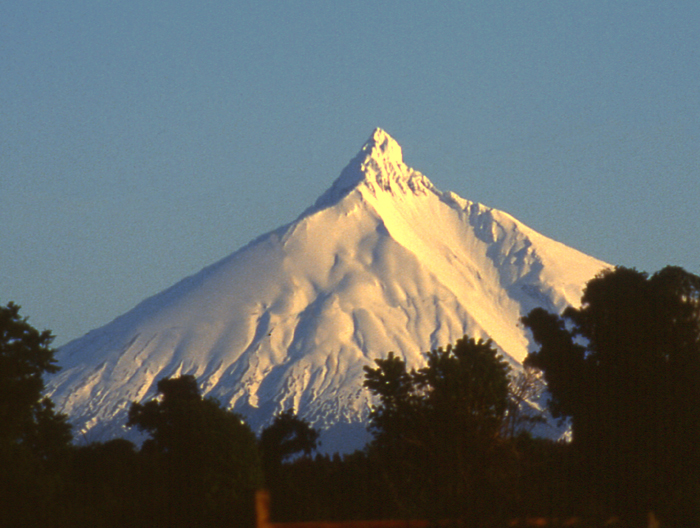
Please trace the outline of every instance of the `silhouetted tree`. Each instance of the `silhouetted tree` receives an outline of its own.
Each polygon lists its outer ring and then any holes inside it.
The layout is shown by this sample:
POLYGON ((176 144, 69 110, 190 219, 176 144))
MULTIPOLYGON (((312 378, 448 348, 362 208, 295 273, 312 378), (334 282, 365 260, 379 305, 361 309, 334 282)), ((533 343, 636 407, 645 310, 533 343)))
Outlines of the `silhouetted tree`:
POLYGON ((55 365, 54 352, 50 345, 54 338, 50 331, 39 332, 19 315, 20 307, 11 302, 5 307, 0 307, 0 445, 22 445, 41 458, 49 456, 55 450, 67 446, 71 439, 70 428, 65 416, 54 412, 52 402, 43 396, 44 384, 43 378, 44 374, 57 372, 59 368, 55 365))
MULTIPOLYGON (((259 445, 262 457, 266 485, 271 494, 273 515, 276 520, 283 518, 287 520, 309 520, 309 515, 313 515, 314 508, 309 505, 316 500, 310 492, 313 484, 305 481, 300 483, 300 476, 290 469, 293 464, 295 468, 304 467, 305 462, 310 460, 311 453, 316 450, 319 434, 307 421, 296 416, 294 411, 290 409, 275 416, 272 423, 262 430, 259 440, 259 445)), ((316 475, 317 480, 322 476, 316 475)))
POLYGON ((540 370, 526 364, 522 371, 512 374, 510 383, 508 408, 504 425, 503 433, 505 437, 512 439, 518 436, 528 435, 536 425, 546 422, 545 413, 536 403, 542 395, 546 387, 540 370))
POLYGON ((676 267, 667 267, 651 276, 635 270, 620 267, 603 273, 587 284, 580 308, 568 308, 560 317, 538 308, 522 319, 541 348, 528 356, 527 363, 542 370, 551 395, 551 411, 556 416, 572 419, 573 445, 581 456, 580 471, 592 488, 597 489, 596 508, 623 511, 629 516, 644 516, 649 509, 663 514, 669 522, 695 526, 700 520, 700 384, 700 278, 676 267))
POLYGON ((377 368, 365 367, 365 386, 381 400, 371 413, 371 430, 374 436, 373 449, 380 458, 397 505, 407 515, 453 516, 460 515, 474 520, 481 515, 495 515, 503 500, 498 484, 504 481, 501 472, 507 469, 508 450, 503 449, 501 434, 509 403, 509 367, 489 342, 465 337, 455 344, 428 352, 426 367, 408 372, 404 361, 390 353, 386 359, 376 360, 377 368))
POLYGON ((284 461, 301 454, 308 456, 316 449, 319 433, 306 421, 300 418, 290 409, 275 416, 272 423, 261 432, 259 443, 262 454, 266 478, 268 485, 278 477, 279 469, 284 461))
POLYGON ((58 371, 54 358, 54 350, 50 347, 53 337, 49 331, 39 332, 18 314, 21 307, 11 302, 5 307, 0 307, 0 519, 9 526, 40 524, 49 525, 54 514, 56 497, 60 489, 60 475, 57 467, 71 440, 70 427, 64 415, 55 413, 52 401, 43 396, 44 384, 43 375, 58 371))
POLYGON ((143 442, 141 455, 150 460, 161 473, 163 485, 167 491, 167 526, 204 526, 252 523, 253 493, 263 482, 255 436, 239 415, 224 409, 215 400, 201 397, 194 376, 183 376, 175 379, 164 379, 158 382, 159 397, 144 404, 133 403, 129 412, 129 424, 149 434, 150 438, 143 442))

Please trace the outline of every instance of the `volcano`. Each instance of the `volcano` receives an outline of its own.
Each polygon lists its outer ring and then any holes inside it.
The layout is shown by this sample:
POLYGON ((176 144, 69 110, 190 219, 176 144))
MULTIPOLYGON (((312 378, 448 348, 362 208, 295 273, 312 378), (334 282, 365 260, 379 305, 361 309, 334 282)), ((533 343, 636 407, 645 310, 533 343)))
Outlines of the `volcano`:
POLYGON ((117 319, 61 347, 56 354, 61 371, 47 380, 48 393, 60 411, 68 414, 77 435, 92 441, 136 434, 124 427, 130 404, 153 397, 158 379, 186 374, 195 376, 203 393, 242 415, 255 431, 260 429, 281 411, 293 409, 320 431, 323 451, 346 452, 362 447, 369 437, 366 428, 372 397, 363 387, 363 368, 392 351, 406 360, 408 368, 423 366, 426 351, 452 343, 463 336, 490 339, 515 370, 520 369, 532 339, 518 320, 536 306, 558 313, 569 305, 578 306, 584 284, 609 265, 540 234, 505 213, 437 189, 426 176, 404 164, 400 145, 384 131, 378 128, 327 191, 294 221, 259 237, 231 255, 147 299, 117 319))

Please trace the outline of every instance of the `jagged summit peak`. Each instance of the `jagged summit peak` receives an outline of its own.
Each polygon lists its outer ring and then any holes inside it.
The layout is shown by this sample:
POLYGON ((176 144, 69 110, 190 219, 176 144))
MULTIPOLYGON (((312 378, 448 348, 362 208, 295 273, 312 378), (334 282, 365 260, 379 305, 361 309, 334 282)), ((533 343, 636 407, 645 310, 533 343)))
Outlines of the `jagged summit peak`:
POLYGON ((437 192, 431 182, 423 175, 404 164, 401 146, 385 131, 381 128, 376 128, 359 152, 343 170, 332 186, 317 201, 314 207, 323 207, 333 204, 353 189, 361 185, 367 186, 375 192, 379 191, 422 192, 429 190, 437 192))
POLYGON ((400 145, 385 131, 379 127, 376 128, 371 136, 362 148, 360 154, 365 153, 368 158, 383 158, 391 162, 398 164, 403 164, 402 150, 400 145))

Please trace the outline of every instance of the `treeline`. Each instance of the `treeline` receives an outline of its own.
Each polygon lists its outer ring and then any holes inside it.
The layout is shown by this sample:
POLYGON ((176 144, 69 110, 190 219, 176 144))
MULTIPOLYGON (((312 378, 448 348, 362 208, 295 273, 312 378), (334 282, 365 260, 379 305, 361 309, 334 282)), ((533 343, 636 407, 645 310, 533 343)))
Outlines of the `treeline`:
POLYGON ((73 445, 66 417, 55 412, 51 401, 42 397, 44 373, 56 372, 50 333, 34 330, 12 302, 0 310, 0 526, 178 527, 254 526, 253 492, 263 486, 271 491, 273 521, 293 521, 401 518, 426 519, 460 519, 466 526, 501 526, 510 519, 536 516, 583 519, 599 525, 613 517, 619 526, 646 526, 649 511, 665 526, 700 526, 700 278, 674 266, 650 275, 626 267, 604 272, 587 284, 580 308, 568 308, 561 316, 536 309, 522 319, 538 346, 526 359, 524 373, 514 374, 490 342, 466 337, 451 345, 428 352, 425 367, 409 371, 403 359, 391 353, 365 369, 365 386, 376 398, 369 427, 374 440, 361 451, 341 456, 315 455, 319 433, 290 411, 280 414, 257 438, 240 417, 200 393, 193 376, 160 380, 157 399, 131 405, 128 422, 147 436, 140 448, 124 439, 81 446, 73 445), (555 441, 533 437, 529 431, 543 416, 530 404, 543 380, 548 385, 550 414, 571 426, 572 441, 555 441))

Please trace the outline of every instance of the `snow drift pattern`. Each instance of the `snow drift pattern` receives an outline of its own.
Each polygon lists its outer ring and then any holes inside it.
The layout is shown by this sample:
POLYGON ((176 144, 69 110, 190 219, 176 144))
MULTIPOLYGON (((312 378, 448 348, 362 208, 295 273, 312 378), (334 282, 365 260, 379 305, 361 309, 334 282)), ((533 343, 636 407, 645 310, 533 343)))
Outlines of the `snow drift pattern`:
POLYGON ((275 413, 292 408, 323 431, 322 440, 325 451, 346 451, 361 447, 368 438, 365 427, 371 401, 363 386, 363 367, 393 351, 404 357, 410 367, 422 365, 425 351, 454 342, 465 334, 492 339, 516 369, 528 351, 528 335, 517 321, 537 305, 557 312, 569 304, 578 305, 583 285, 607 264, 536 233, 507 214, 437 190, 425 176, 403 164, 401 146, 379 128, 329 189, 294 222, 264 235, 215 264, 148 299, 114 321, 60 348, 57 355, 62 371, 48 381, 49 393, 60 410, 69 414, 76 431, 95 441, 125 434, 123 426, 130 403, 153 396, 158 379, 190 373, 196 377, 205 395, 215 397, 243 415, 254 428, 261 428, 275 413))

